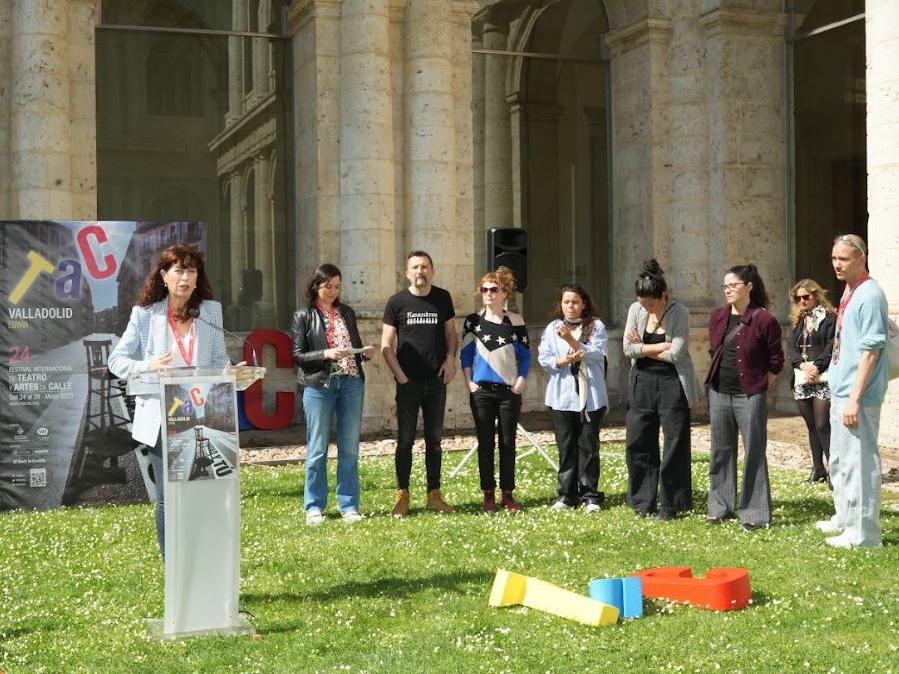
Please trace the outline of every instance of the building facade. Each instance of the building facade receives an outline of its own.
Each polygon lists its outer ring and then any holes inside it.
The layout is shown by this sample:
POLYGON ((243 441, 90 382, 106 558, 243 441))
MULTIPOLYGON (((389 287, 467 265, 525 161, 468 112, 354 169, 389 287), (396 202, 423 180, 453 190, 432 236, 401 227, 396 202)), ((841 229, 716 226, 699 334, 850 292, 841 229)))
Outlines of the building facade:
MULTIPOLYGON (((640 261, 654 255, 665 269, 675 296, 693 312, 693 356, 700 372, 707 363, 705 325, 709 311, 723 302, 719 286, 726 267, 750 261, 758 264, 779 317, 786 321, 789 288, 797 278, 812 277, 837 292, 828 261, 834 234, 857 232, 870 240, 872 273, 885 287, 893 314, 899 313, 899 229, 893 223, 899 202, 899 7, 890 0, 250 0, 206 4, 192 0, 10 0, 0 4, 0 219, 207 220, 213 285, 226 307, 226 327, 243 332, 254 327, 286 328, 309 271, 325 260, 343 269, 344 298, 358 310, 364 339, 378 343, 384 300, 402 286, 406 251, 423 247, 434 256, 438 284, 450 289, 460 316, 475 308, 475 282, 487 268, 486 231, 494 227, 523 227, 531 239, 527 290, 515 299, 536 336, 545 323, 560 282, 578 279, 594 294, 610 331, 609 382, 615 405, 624 408, 626 371, 618 343, 640 261)), ((364 425, 373 431, 393 425, 393 389, 387 368, 377 361, 370 366, 364 425)), ((471 427, 465 387, 455 384, 449 401, 448 426, 471 427)), ((882 440, 899 447, 899 399, 893 394, 884 417, 882 440)), ((530 409, 542 407, 542 377, 536 372, 526 396, 530 409)), ((792 410, 787 383, 781 377, 774 404, 792 410)), ((269 389, 291 387, 289 371, 272 374, 269 389)))

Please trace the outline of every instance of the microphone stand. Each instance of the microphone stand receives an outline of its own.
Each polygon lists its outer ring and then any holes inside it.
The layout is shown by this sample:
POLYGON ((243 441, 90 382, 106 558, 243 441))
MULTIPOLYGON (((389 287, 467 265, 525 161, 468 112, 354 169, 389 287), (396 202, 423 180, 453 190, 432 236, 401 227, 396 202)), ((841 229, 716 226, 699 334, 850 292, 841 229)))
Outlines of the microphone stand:
POLYGON ((256 349, 245 339, 234 333, 227 330, 222 326, 217 325, 206 319, 201 316, 199 309, 193 308, 188 310, 188 314, 192 317, 199 320, 204 323, 226 335, 231 337, 237 340, 243 344, 250 347, 254 367, 259 367, 256 349))

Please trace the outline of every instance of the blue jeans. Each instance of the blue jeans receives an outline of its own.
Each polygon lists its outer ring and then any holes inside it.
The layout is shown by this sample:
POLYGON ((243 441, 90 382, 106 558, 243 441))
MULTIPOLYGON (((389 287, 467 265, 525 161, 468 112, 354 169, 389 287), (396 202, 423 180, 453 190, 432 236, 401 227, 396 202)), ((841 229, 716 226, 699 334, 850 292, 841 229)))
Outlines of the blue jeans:
POLYGON ((306 420, 307 452, 304 494, 304 510, 325 509, 328 495, 327 464, 327 452, 332 419, 336 411, 336 435, 338 454, 336 495, 338 508, 341 512, 359 508, 359 478, 358 467, 359 439, 364 393, 364 383, 361 378, 342 375, 333 375, 327 386, 304 388, 303 401, 306 420))

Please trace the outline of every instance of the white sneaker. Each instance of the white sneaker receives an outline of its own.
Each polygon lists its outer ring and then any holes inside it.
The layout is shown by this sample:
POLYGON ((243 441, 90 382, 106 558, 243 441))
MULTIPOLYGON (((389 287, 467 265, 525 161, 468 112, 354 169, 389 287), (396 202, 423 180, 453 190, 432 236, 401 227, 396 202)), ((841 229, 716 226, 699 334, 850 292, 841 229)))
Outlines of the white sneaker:
POLYGON ((564 500, 560 499, 553 503, 550 507, 551 512, 559 512, 565 510, 569 507, 564 500))
POLYGON ((836 536, 825 539, 825 542, 829 545, 833 547, 846 549, 850 549, 857 546, 851 544, 845 533, 838 536, 836 536))
POLYGON ((317 509, 311 509, 306 512, 306 521, 307 525, 312 526, 317 526, 323 524, 324 518, 322 511, 317 509))
POLYGON ((363 520, 364 516, 356 509, 349 509, 342 512, 341 515, 343 520, 346 524, 350 524, 358 522, 363 520))
POLYGON ((830 519, 816 522, 815 527, 820 531, 824 533, 840 533, 843 529, 836 521, 835 517, 830 519))
POLYGON ((588 514, 596 513, 601 511, 601 507, 598 503, 590 502, 584 506, 584 512, 588 514))

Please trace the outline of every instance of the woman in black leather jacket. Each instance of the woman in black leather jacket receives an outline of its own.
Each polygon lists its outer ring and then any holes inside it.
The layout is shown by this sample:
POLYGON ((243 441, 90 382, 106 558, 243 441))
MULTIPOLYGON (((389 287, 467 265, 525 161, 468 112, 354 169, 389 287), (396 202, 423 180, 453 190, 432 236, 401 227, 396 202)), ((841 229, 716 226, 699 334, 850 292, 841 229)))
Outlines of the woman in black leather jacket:
POLYGON ((350 524, 360 520, 358 463, 359 439, 364 393, 364 375, 361 361, 370 359, 375 352, 374 345, 363 346, 353 309, 340 302, 341 272, 335 265, 324 263, 315 270, 306 285, 307 306, 295 312, 292 323, 293 357, 298 366, 297 381, 304 387, 303 402, 306 420, 307 448, 304 501, 307 525, 316 526, 323 522, 328 493, 327 468, 327 453, 332 417, 336 414, 338 459, 336 493, 337 505, 344 521, 350 524))
POLYGON ((794 374, 794 397, 808 430, 813 467, 807 482, 828 482, 828 475, 824 460, 829 458, 830 434, 830 400, 831 394, 827 380, 827 371, 830 363, 835 335, 836 323, 834 308, 828 300, 824 289, 812 279, 802 279, 794 285, 790 292, 792 305, 790 315, 792 331, 788 340, 788 352, 794 374))

